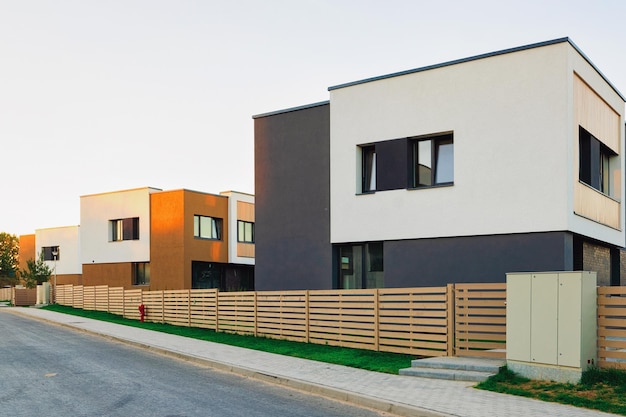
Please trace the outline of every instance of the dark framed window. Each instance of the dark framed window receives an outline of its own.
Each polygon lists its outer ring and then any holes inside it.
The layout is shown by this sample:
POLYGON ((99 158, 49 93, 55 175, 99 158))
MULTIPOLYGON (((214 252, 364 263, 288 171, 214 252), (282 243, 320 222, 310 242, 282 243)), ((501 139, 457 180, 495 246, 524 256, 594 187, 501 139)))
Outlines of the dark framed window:
POLYGON ((206 216, 198 215, 194 215, 194 237, 197 238, 204 239, 221 240, 222 236, 222 219, 206 216))
POLYGON ((449 185, 454 183, 454 147, 452 134, 442 135, 442 136, 419 138, 412 139, 412 171, 410 187, 428 187, 438 185, 449 185))
POLYGON ((110 232, 111 236, 110 241, 137 240, 139 239, 139 220, 138 216, 133 218, 129 218, 110 220, 110 232))
POLYGON ((240 220, 238 220, 238 232, 237 236, 238 242, 245 243, 254 243, 254 223, 240 220))
POLYGON ((42 247, 43 256, 45 261, 50 261, 59 260, 60 258, 60 253, 59 246, 49 246, 47 247, 42 247))
POLYGON ((132 277, 133 281, 133 285, 150 285, 150 264, 147 262, 132 263, 133 269, 133 275, 132 277))
POLYGON ((613 186, 612 173, 612 165, 618 163, 617 158, 617 154, 583 128, 579 126, 579 180, 584 183, 607 195, 611 195, 613 186))
POLYGON ((376 191, 376 151, 375 146, 371 145, 367 146, 361 146, 362 159, 362 163, 361 174, 362 178, 361 185, 361 193, 367 193, 376 191))
POLYGON ((383 242, 370 242, 366 243, 339 245, 335 248, 338 259, 337 284, 337 289, 355 289, 378 288, 384 287, 384 271, 383 242))

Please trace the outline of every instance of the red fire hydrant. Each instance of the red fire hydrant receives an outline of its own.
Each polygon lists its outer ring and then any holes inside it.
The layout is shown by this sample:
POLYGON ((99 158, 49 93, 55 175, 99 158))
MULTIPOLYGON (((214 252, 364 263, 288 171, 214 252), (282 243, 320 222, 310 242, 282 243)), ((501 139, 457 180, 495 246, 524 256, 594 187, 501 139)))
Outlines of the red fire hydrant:
POLYGON ((138 309, 140 313, 140 321, 143 322, 144 322, 145 314, 145 307, 143 303, 139 305, 138 309))

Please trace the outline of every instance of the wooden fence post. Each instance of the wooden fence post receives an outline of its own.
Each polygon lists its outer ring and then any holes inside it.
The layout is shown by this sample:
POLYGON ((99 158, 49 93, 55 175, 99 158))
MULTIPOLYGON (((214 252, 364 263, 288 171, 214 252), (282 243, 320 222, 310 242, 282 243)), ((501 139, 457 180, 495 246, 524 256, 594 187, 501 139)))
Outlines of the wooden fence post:
POLYGON ((380 331, 379 318, 380 314, 379 313, 379 289, 375 289, 374 296, 374 326, 375 338, 374 343, 376 351, 380 351, 379 344, 380 334, 379 336, 380 331))
POLYGON ((253 291, 254 297, 253 296, 254 313, 254 336, 257 337, 258 333, 258 320, 257 301, 257 295, 258 295, 257 291, 253 291))
POLYGON ((215 289, 216 295, 215 317, 215 331, 218 332, 219 332, 219 289, 215 289))
POLYGON ((455 319, 456 315, 455 294, 455 289, 454 284, 447 284, 447 288, 446 291, 447 295, 446 297, 447 301, 446 305, 447 313, 447 345, 446 356, 455 356, 455 319))
POLYGON ((189 289, 187 294, 188 312, 188 327, 191 327, 191 289, 189 289))
POLYGON ((306 333, 305 335, 306 343, 310 343, 310 297, 309 290, 305 290, 305 319, 306 333))

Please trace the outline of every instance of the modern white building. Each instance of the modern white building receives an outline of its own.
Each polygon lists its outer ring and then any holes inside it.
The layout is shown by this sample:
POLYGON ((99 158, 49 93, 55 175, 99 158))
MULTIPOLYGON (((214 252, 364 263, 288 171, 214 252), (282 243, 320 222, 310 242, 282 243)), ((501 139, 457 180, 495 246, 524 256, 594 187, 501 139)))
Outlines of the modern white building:
POLYGON ((80 226, 67 226, 63 227, 39 229, 35 230, 35 256, 42 253, 44 257, 45 262, 52 272, 52 283, 55 284, 55 278, 62 277, 62 283, 68 283, 79 284, 82 272, 82 268, 80 260, 80 226))
POLYGON ((625 245, 624 220, 624 97, 569 38, 564 38, 330 87, 330 101, 255 116, 258 237, 256 264, 257 288, 307 287, 306 270, 294 281, 281 284, 270 276, 290 276, 307 262, 301 250, 294 254, 280 246, 281 264, 292 273, 286 275, 263 243, 277 245, 284 232, 264 229, 264 223, 276 224, 281 217, 289 224, 297 214, 291 208, 279 207, 278 187, 269 180, 279 181, 280 188, 297 190, 295 184, 310 181, 309 175, 319 178, 319 182, 289 197, 325 201, 329 214, 319 210, 316 218, 303 219, 295 228, 309 222, 328 225, 325 235, 317 235, 316 256, 329 273, 309 278, 311 288, 352 288, 438 285, 450 282, 504 281, 506 272, 585 269, 597 271, 600 284, 619 283, 621 250, 625 245), (298 170, 289 159, 303 157, 293 153, 299 144, 304 155, 312 147, 328 147, 312 170, 298 170), (272 173, 281 171, 283 179, 272 173))
POLYGON ((80 226, 37 230, 35 235, 20 236, 20 258, 26 261, 41 253, 52 268, 56 265, 58 284, 96 285, 157 290, 167 289, 216 288, 226 291, 254 290, 255 222, 254 195, 232 191, 214 194, 182 189, 165 191, 155 188, 146 187, 80 196, 80 226))

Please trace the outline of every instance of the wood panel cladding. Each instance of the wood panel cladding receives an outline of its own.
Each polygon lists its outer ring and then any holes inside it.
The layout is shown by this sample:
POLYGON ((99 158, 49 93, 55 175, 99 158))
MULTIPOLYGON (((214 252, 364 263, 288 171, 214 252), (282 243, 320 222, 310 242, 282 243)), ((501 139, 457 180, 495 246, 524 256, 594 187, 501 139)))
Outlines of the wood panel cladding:
POLYGON ((589 219, 616 229, 620 229, 620 203, 612 199, 592 188, 582 183, 576 183, 575 186, 574 212, 577 214, 589 219))
POLYGON ((574 94, 575 116, 577 123, 591 133, 599 140, 615 152, 620 154, 620 115, 614 110, 576 74, 574 74, 574 94))
POLYGON ((246 202, 241 201, 237 201, 237 220, 239 220, 251 222, 255 222, 254 204, 246 202))

